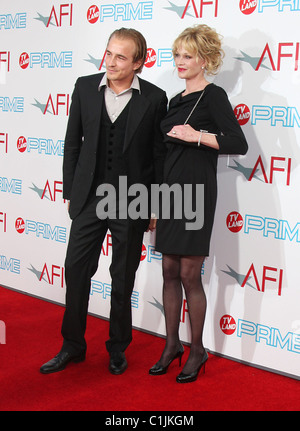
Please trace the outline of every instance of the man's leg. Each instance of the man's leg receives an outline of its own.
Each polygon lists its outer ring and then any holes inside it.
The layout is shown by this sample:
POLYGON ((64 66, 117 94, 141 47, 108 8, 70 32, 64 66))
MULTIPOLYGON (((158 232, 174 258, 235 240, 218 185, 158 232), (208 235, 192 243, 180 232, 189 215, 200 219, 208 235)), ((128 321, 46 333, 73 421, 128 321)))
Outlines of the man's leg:
POLYGON ((112 248, 113 252, 110 270, 112 281, 109 340, 105 343, 109 353, 116 352, 124 352, 132 340, 131 294, 133 290, 136 271, 140 263, 143 239, 144 232, 136 230, 128 220, 109 220, 109 226, 112 236, 112 248))
POLYGON ((91 282, 91 279, 97 270, 101 247, 107 231, 107 225, 106 221, 99 220, 96 215, 96 200, 92 200, 80 214, 72 223, 65 263, 66 293, 66 309, 64 315, 62 326, 62 334, 64 341, 62 350, 73 353, 85 352, 86 348, 85 334, 87 314, 91 282))

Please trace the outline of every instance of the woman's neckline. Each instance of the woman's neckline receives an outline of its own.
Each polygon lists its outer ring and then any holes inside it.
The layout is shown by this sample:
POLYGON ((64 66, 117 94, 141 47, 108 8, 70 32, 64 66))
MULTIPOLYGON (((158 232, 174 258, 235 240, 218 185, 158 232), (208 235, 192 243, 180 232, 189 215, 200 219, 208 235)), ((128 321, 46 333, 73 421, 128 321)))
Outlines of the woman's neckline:
POLYGON ((183 93, 187 90, 183 90, 180 94, 182 98, 184 98, 191 95, 202 92, 209 86, 214 84, 212 83, 208 83, 204 88, 200 90, 196 90, 188 93, 184 95, 183 93))

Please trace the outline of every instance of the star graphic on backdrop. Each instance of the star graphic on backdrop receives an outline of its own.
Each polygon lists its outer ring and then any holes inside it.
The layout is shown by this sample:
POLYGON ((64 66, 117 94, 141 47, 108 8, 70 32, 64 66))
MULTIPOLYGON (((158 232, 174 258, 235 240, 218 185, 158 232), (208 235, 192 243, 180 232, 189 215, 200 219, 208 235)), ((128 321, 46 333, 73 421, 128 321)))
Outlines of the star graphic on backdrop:
MULTIPOLYGON (((46 104, 43 104, 39 102, 35 99, 34 99, 36 103, 34 105, 32 102, 32 105, 40 109, 43 114, 45 113, 45 112, 46 104)), ((49 112, 50 114, 50 111, 48 111, 48 107, 46 112, 49 112)))
POLYGON ((164 309, 162 304, 161 304, 153 297, 154 302, 147 301, 149 302, 147 303, 149 303, 160 310, 162 313, 163 315, 164 313, 164 309))
MULTIPOLYGON (((260 60, 260 57, 253 57, 249 55, 242 51, 239 51, 242 53, 243 57, 233 57, 236 59, 240 61, 246 62, 246 63, 250 64, 255 71, 260 60)), ((263 63, 265 60, 265 58, 264 58, 261 63, 260 67, 270 70, 272 70, 271 69, 263 64, 263 63)))
MULTIPOLYGON (((227 266, 229 270, 230 271, 220 270, 223 272, 236 280, 240 286, 242 285, 244 281, 246 276, 238 273, 234 270, 228 265, 227 266)), ((246 285, 250 286, 251 288, 255 289, 254 285, 253 287, 249 282, 246 282, 246 285)))
MULTIPOLYGON (((178 6, 173 3, 169 1, 170 6, 168 7, 164 7, 164 9, 169 10, 175 12, 181 19, 183 14, 183 13, 185 9, 185 6, 178 6)), ((187 12, 186 11, 186 15, 191 16, 193 16, 187 12)))
MULTIPOLYGON (((28 187, 32 190, 38 194, 41 199, 44 192, 44 189, 42 189, 38 188, 35 184, 32 183, 33 187, 28 187)), ((48 199, 50 198, 46 196, 46 194, 43 196, 48 199)))
POLYGON ((88 62, 96 66, 97 69, 100 70, 100 65, 103 64, 103 59, 99 59, 95 58, 89 54, 88 53, 89 59, 84 59, 84 61, 88 62))
MULTIPOLYGON (((39 17, 34 18, 34 19, 42 22, 45 26, 46 28, 49 18, 49 17, 42 16, 41 14, 37 12, 38 16, 39 17)), ((50 20, 50 24, 53 25, 55 25, 51 22, 50 20)), ((52 21, 52 18, 51 19, 52 21)))
POLYGON ((37 270, 38 269, 35 269, 30 263, 31 268, 27 268, 29 271, 33 272, 36 277, 37 277, 40 282, 41 279, 44 281, 48 281, 46 279, 45 280, 43 275, 42 279, 41 277, 42 272, 37 270))
MULTIPOLYGON (((252 168, 249 168, 245 167, 235 160, 233 160, 236 165, 237 166, 230 166, 228 167, 242 173, 247 180, 249 180, 250 176, 252 172, 252 168)), ((256 173, 258 170, 257 168, 255 172, 254 176, 252 177, 258 180, 262 181, 256 174, 256 173)))

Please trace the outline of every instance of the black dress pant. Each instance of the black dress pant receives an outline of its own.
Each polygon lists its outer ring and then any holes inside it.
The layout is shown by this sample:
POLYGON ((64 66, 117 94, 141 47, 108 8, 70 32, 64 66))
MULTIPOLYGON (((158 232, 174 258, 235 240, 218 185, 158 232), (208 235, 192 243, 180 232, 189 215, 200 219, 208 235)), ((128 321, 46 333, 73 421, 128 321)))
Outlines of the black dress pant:
POLYGON ((110 230, 112 239, 112 259, 110 267, 112 282, 110 318, 109 339, 106 343, 107 352, 124 351, 132 340, 131 294, 134 286, 135 274, 140 262, 143 238, 144 232, 136 229, 132 220, 112 219, 100 220, 96 214, 97 197, 88 202, 83 210, 72 222, 65 263, 66 295, 66 306, 62 326, 62 335, 64 339, 63 350, 75 354, 80 354, 86 350, 85 332, 89 298, 90 293, 91 279, 97 270, 102 244, 108 229, 110 230))

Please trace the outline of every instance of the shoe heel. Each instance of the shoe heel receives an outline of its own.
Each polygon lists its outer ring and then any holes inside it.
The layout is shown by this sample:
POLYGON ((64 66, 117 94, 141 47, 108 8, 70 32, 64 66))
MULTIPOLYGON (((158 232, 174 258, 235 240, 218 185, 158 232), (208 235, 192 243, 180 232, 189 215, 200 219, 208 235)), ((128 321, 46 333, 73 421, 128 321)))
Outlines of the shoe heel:
POLYGON ((179 367, 181 367, 182 359, 182 357, 184 352, 180 352, 178 356, 179 360, 179 367))

